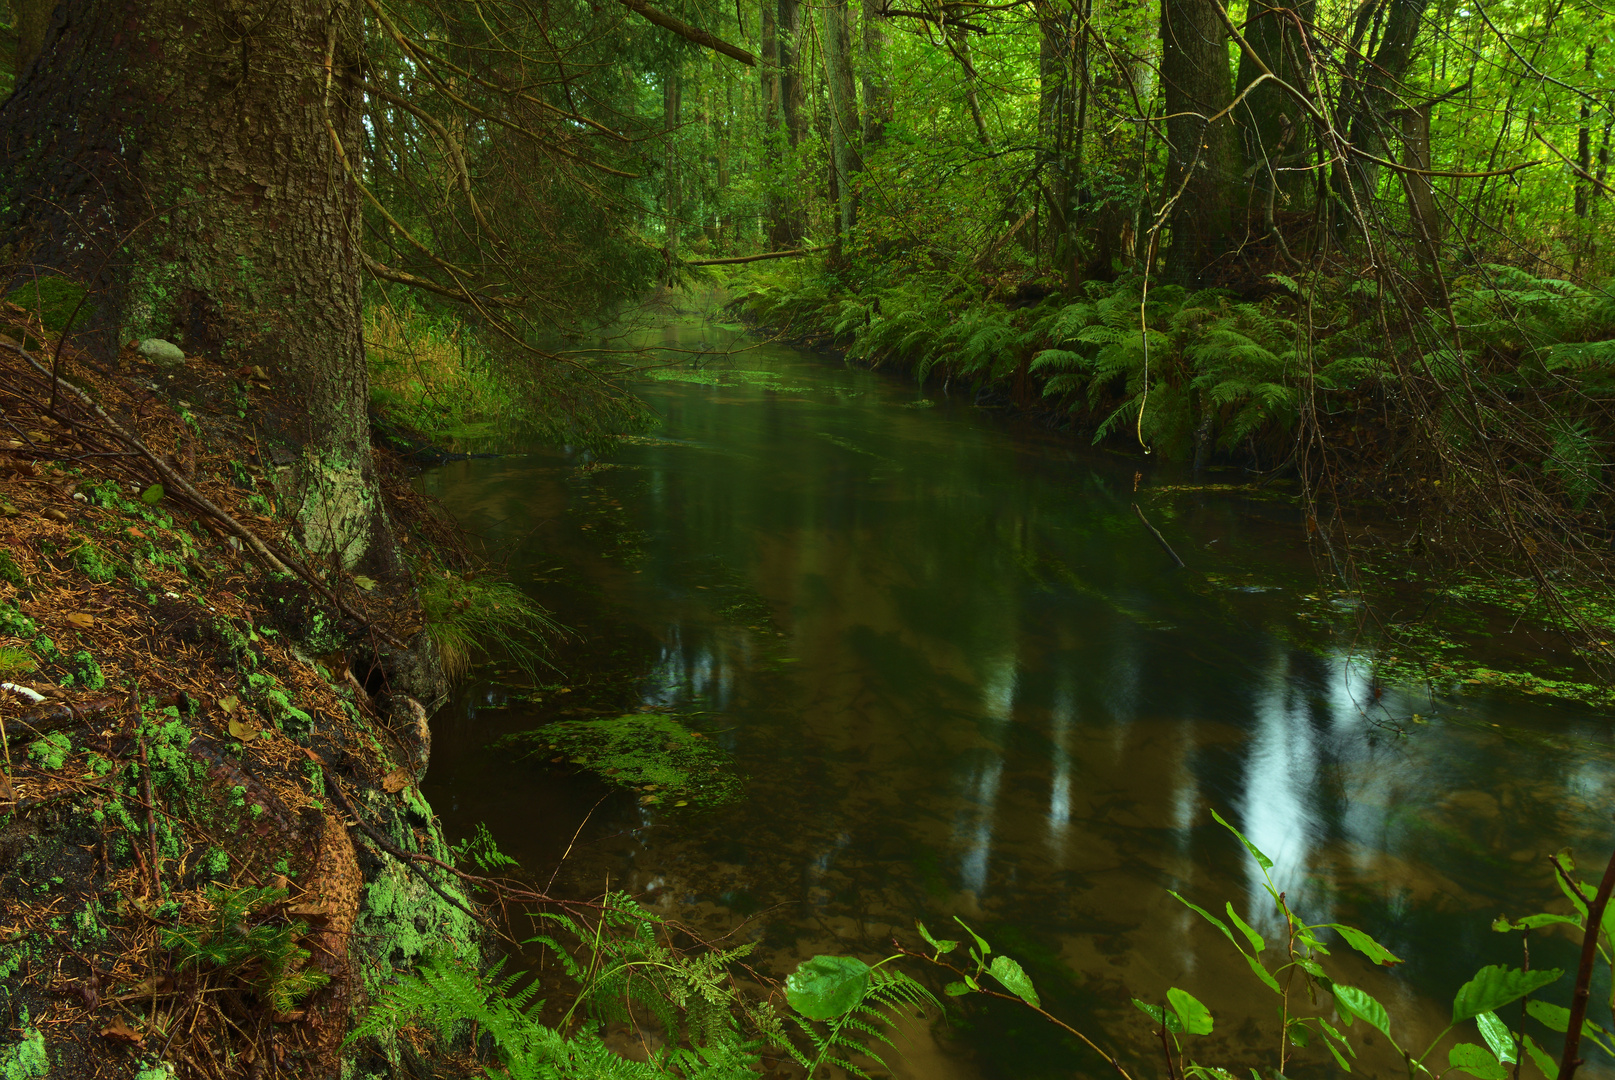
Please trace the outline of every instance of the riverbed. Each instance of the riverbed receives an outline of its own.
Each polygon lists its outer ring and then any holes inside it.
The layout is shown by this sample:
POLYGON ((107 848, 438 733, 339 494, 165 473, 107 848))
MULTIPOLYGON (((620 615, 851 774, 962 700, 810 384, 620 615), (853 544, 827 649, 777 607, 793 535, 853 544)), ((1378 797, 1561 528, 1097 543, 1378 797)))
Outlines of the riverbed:
MULTIPOLYGON (((1495 916, 1564 908, 1545 857, 1569 845, 1596 881, 1615 835, 1610 819, 1614 765, 1608 717, 1571 704, 1453 695, 1378 681, 1348 600, 1331 607, 1297 510, 1276 490, 1247 490, 1235 473, 1193 477, 1144 456, 1104 453, 972 399, 779 344, 759 344, 712 321, 682 320, 646 339, 689 361, 639 385, 661 423, 606 455, 543 449, 443 465, 422 479, 465 525, 506 555, 513 579, 589 640, 563 650, 564 670, 533 684, 504 664, 482 667, 434 720, 434 755, 424 791, 456 836, 485 821, 501 848, 563 892, 622 888, 706 933, 758 941, 757 958, 778 977, 815 952, 888 956, 892 937, 916 947, 915 918, 940 931, 958 917, 1027 966, 1048 1007, 1138 1062, 1151 1058, 1150 1027, 1128 999, 1160 1000, 1177 985, 1210 1005, 1218 1028, 1193 1046, 1199 1060, 1239 1068, 1277 1060, 1273 1003, 1228 942, 1169 893, 1219 912, 1227 901, 1271 940, 1276 923, 1259 866, 1209 814, 1216 809, 1274 861, 1273 882, 1310 922, 1361 926, 1407 963, 1378 969, 1341 945, 1327 962, 1337 979, 1369 989, 1418 1048, 1444 1026, 1453 992, 1481 963, 1520 963, 1519 938, 1490 931, 1495 916), (639 710, 680 713, 726 751, 746 780, 742 799, 728 807, 670 806, 490 746, 497 737, 557 718, 639 710), (1181 570, 1138 518, 1137 503, 1187 566, 1181 570)), ((1010 1007, 988 1009, 959 1029, 908 1032, 900 1076, 1070 1076, 1069 1049, 1041 1019, 1010 1007)), ((1533 938, 1532 966, 1574 966, 1569 937, 1533 938)), ((1335 1071, 1317 1047, 1301 1055, 1301 1074, 1335 1071)))

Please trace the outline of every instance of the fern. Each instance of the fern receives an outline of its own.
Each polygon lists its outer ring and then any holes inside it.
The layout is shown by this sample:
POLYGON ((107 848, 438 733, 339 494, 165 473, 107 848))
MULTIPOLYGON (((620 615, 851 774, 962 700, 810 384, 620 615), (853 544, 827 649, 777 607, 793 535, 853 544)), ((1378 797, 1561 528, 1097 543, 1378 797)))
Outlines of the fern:
POLYGON ((207 969, 235 976, 252 986, 275 1012, 289 1012, 299 1000, 326 984, 330 979, 323 971, 305 965, 311 954, 297 943, 309 930, 307 922, 276 919, 272 910, 287 898, 286 889, 266 887, 226 888, 212 885, 205 894, 214 907, 211 923, 205 926, 183 926, 163 932, 163 944, 177 953, 177 969, 207 969))
MULTIPOLYGON (((819 1066, 825 1064, 841 1068, 849 1075, 864 1078, 871 1076, 851 1058, 863 1054, 889 1073, 892 1069, 872 1043, 879 1043, 892 1050, 898 1049, 886 1031, 896 1027, 892 1011, 906 1007, 922 1009, 940 1004, 929 990, 909 976, 879 964, 869 969, 859 964, 867 973, 867 982, 853 1004, 829 1020, 817 1021, 793 1014, 792 1021, 805 1036, 812 1053, 805 1053, 793 1044, 785 1043, 788 1050, 810 1077, 816 1076, 819 1066)), ((850 958, 815 958, 845 961, 850 958)))

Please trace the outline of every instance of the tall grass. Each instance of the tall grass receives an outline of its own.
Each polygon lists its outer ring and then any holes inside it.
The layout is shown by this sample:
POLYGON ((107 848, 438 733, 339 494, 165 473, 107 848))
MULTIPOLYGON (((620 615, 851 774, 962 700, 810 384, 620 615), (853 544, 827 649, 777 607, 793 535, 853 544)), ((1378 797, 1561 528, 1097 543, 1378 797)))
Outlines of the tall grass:
POLYGON ((552 642, 566 635, 566 630, 552 619, 549 612, 511 583, 484 576, 466 577, 434 570, 421 574, 420 589, 426 630, 439 649, 446 676, 453 680, 466 673, 474 657, 483 651, 501 652, 535 680, 541 667, 548 667, 552 642))

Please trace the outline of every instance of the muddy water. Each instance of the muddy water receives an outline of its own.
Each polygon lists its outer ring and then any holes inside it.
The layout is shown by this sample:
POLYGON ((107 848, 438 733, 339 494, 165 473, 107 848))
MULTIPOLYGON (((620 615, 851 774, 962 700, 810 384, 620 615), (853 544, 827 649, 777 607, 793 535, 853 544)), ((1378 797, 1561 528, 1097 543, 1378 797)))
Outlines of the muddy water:
MULTIPOLYGON (((1048 1006, 1141 1063, 1150 1055, 1146 1024, 1127 1001, 1183 986, 1211 1005, 1219 1026, 1195 1045, 1200 1060, 1237 1067, 1276 1062, 1272 1003, 1225 940, 1172 899, 1169 889, 1216 911, 1229 901, 1260 929, 1275 926, 1257 867, 1207 813, 1215 807, 1275 860, 1277 885, 1310 920, 1360 925, 1409 962, 1393 971, 1373 969, 1341 947, 1332 960, 1337 978, 1370 989, 1419 1048, 1443 1026, 1453 991, 1482 963, 1519 963, 1518 941, 1489 931, 1493 916, 1541 910, 1557 897, 1543 857, 1570 844, 1595 881, 1612 841, 1612 752, 1607 718, 1568 706, 1446 697, 1372 682, 1342 608, 1335 637, 1299 614, 1320 584, 1285 503, 1204 492, 1148 497, 1192 479, 1019 425, 993 410, 778 345, 722 356, 733 337, 710 325, 662 330, 666 345, 717 351, 700 370, 642 387, 663 420, 656 432, 605 457, 547 451, 446 465, 424 479, 469 528, 506 547, 515 579, 590 639, 566 653, 567 675, 535 690, 495 667, 481 672, 434 721, 436 748, 426 791, 454 833, 486 821, 503 849, 546 878, 565 852, 555 888, 596 892, 608 882, 715 934, 738 928, 779 975, 816 951, 884 955, 894 933, 913 944, 916 915, 938 928, 958 915, 1028 966, 1048 1006), (725 747, 749 780, 741 803, 721 809, 640 806, 636 797, 487 748, 494 737, 557 717, 640 708, 685 712, 725 747), (1178 571, 1132 513, 1136 498, 1190 566, 1178 571)), ((898 1073, 924 1077, 1071 1076, 1069 1049, 1036 1016, 992 1007, 950 1033, 912 1032, 898 1073)), ((1550 935, 1532 943, 1532 966, 1574 964, 1570 943, 1550 935)), ((1301 1074, 1334 1071, 1316 1046, 1299 1058, 1301 1074)))

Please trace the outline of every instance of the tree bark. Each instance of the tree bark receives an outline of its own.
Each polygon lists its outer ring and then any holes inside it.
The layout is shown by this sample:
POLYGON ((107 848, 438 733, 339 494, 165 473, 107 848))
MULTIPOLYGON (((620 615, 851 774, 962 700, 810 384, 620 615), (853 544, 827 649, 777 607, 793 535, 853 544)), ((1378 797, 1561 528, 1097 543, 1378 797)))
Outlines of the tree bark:
MULTIPOLYGON (((1347 132, 1350 143, 1357 151, 1383 158, 1397 124, 1391 114, 1401 106, 1399 92, 1411 60, 1422 18, 1429 0, 1388 0, 1382 31, 1371 60, 1358 80, 1358 90, 1346 97, 1338 127, 1347 132)), ((1355 191, 1358 204, 1366 210, 1377 185, 1379 170, 1375 162, 1355 155, 1346 164, 1346 181, 1355 191)), ((1364 66, 1350 64, 1354 57, 1348 57, 1348 75, 1364 66)), ((1364 19, 1374 5, 1365 5, 1364 19)))
POLYGON ((866 155, 884 142, 886 125, 893 119, 895 104, 888 59, 889 37, 882 11, 884 0, 863 0, 861 32, 863 47, 862 79, 864 116, 863 139, 866 155))
MULTIPOLYGON (((356 7, 326 0, 287 0, 242 14, 201 0, 65 0, 42 46, 52 63, 33 65, 0 110, 5 215, 0 221, 14 272, 56 271, 85 283, 91 296, 81 344, 110 363, 129 338, 162 337, 180 344, 189 356, 231 366, 260 364, 276 386, 257 417, 268 469, 311 561, 396 581, 403 578, 370 447, 367 370, 362 340, 360 194, 345 161, 359 143, 360 97, 351 84, 362 60, 363 26, 356 7)), ((442 676, 426 672, 412 694, 434 698, 442 676)))
MULTIPOLYGON (((1247 94, 1236 116, 1244 128, 1245 162, 1257 181, 1258 198, 1265 202, 1271 188, 1282 202, 1298 198, 1310 185, 1310 173, 1298 167, 1307 165, 1313 141, 1310 120, 1289 94, 1268 80, 1247 94)), ((1306 48, 1314 22, 1315 0, 1250 0, 1242 33, 1262 64, 1290 86, 1304 90, 1311 85, 1311 73, 1306 48)), ((1243 90, 1257 80, 1261 73, 1255 57, 1241 53, 1235 89, 1243 90)))
POLYGON ((681 182, 679 162, 674 142, 681 109, 680 76, 676 65, 670 68, 663 81, 665 167, 664 174, 665 218, 666 222, 665 247, 670 256, 676 256, 679 248, 681 204, 681 182))
POLYGON ((53 13, 57 5, 57 0, 11 0, 14 25, 17 36, 17 44, 14 62, 14 77, 20 80, 29 64, 40 54, 44 39, 53 13))
POLYGON ((851 51, 848 0, 828 0, 825 9, 824 39, 830 103, 831 164, 839 207, 838 238, 834 249, 837 259, 841 254, 841 240, 849 235, 856 224, 857 210, 854 177, 862 168, 859 150, 860 126, 851 51))
POLYGON ((1162 77, 1166 96, 1168 155, 1166 195, 1177 198, 1171 216, 1172 234, 1168 265, 1172 278, 1192 282, 1227 249, 1240 188, 1236 165, 1238 154, 1235 128, 1227 115, 1209 125, 1207 120, 1226 109, 1232 102, 1225 29, 1212 0, 1162 0, 1162 77))
MULTIPOLYGON (((794 153, 806 135, 806 86, 801 69, 802 22, 800 0, 778 0, 776 33, 778 38, 780 81, 780 105, 788 149, 794 153)), ((772 239, 772 246, 779 249, 793 249, 801 246, 806 233, 805 208, 799 196, 786 196, 782 201, 776 232, 772 239)))

